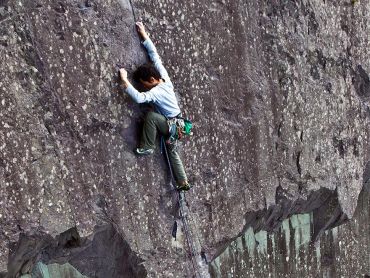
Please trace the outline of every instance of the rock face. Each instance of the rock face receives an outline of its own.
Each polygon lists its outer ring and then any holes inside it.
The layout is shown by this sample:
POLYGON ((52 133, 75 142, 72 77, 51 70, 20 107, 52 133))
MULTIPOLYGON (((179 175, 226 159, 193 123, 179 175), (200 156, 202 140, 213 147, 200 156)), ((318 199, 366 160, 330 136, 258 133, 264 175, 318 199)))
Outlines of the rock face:
MULTIPOLYGON (((368 177, 368 126, 370 85, 369 32, 370 4, 365 1, 255 1, 179 1, 175 4, 164 0, 152 2, 141 0, 74 0, 58 1, 46 0, 24 1, 0 0, 0 52, 2 60, 0 67, 0 173, 3 177, 0 181, 0 271, 16 277, 27 273, 12 272, 13 256, 20 250, 11 248, 22 234, 35 239, 47 234, 52 242, 56 236, 76 226, 80 238, 93 238, 95 226, 114 222, 114 230, 138 263, 124 262, 132 266, 135 277, 190 277, 194 274, 178 212, 176 194, 171 189, 166 164, 159 152, 152 157, 138 158, 131 153, 137 143, 146 107, 140 107, 119 89, 116 67, 122 65, 130 71, 147 61, 134 28, 134 21, 140 19, 145 23, 174 82, 185 115, 195 122, 194 136, 182 144, 187 150, 183 160, 194 187, 187 197, 188 217, 197 251, 205 261, 214 260, 238 236, 244 233, 278 232, 281 224, 294 214, 310 215, 309 236, 317 240, 328 230, 353 217, 363 182, 364 172, 368 177)), ((95 272, 88 272, 78 261, 66 260, 81 274, 90 277, 106 277, 95 272)), ((37 257, 40 263, 50 264, 45 258, 37 257)), ((31 271, 37 262, 33 260, 27 271, 31 271)), ((292 269, 284 268, 283 273, 288 276, 292 269)), ((217 275, 212 264, 211 273, 217 275)), ((229 265, 239 264, 235 259, 229 265)))

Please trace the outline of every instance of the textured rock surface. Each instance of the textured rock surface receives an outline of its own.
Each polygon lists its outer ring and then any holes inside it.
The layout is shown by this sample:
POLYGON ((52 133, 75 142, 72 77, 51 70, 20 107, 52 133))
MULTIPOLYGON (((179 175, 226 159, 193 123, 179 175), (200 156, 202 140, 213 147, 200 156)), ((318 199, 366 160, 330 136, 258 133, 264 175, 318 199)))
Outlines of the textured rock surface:
POLYGON ((117 88, 115 64, 121 64, 131 70, 146 60, 133 27, 135 19, 141 19, 147 24, 177 88, 185 114, 195 121, 195 137, 184 143, 191 151, 184 156, 184 162, 195 187, 187 196, 192 227, 206 257, 211 259, 222 251, 230 241, 250 227, 272 231, 287 217, 294 213, 312 213, 314 226, 320 233, 325 229, 339 224, 353 215, 363 183, 363 174, 368 155, 369 49, 368 23, 370 4, 362 1, 185 1, 174 4, 165 0, 153 1, 133 0, 134 10, 128 0, 114 1, 53 1, 49 0, 19 1, 1 0, 0 5, 0 98, 0 172, 2 176, 0 195, 0 270, 6 271, 10 242, 18 241, 19 234, 37 230, 55 236, 75 225, 83 237, 92 234, 99 217, 99 202, 106 202, 106 214, 115 224, 130 247, 142 260, 149 277, 190 277, 192 272, 180 228, 175 239, 172 234, 177 214, 176 200, 169 187, 165 164, 159 154, 152 157, 138 158, 131 154, 139 136, 142 110, 117 88))

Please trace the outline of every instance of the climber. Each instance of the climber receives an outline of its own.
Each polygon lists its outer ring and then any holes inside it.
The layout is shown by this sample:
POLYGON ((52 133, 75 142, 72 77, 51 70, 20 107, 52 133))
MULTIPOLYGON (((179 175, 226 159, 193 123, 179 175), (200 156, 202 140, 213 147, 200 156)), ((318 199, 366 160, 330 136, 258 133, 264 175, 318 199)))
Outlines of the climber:
MULTIPOLYGON (((122 67, 119 71, 120 73, 121 83, 125 90, 133 99, 136 103, 153 103, 159 113, 152 111, 146 114, 140 145, 140 147, 135 149, 136 154, 141 155, 148 155, 154 153, 156 136, 158 131, 165 137, 169 137, 169 126, 166 120, 181 116, 181 111, 174 91, 174 87, 169 77, 167 70, 165 69, 154 45, 146 31, 142 22, 136 22, 137 30, 142 40, 143 45, 147 51, 152 64, 145 64, 140 66, 133 74, 133 79, 149 91, 144 92, 140 92, 134 88, 128 79, 127 71, 122 67)), ((173 144, 166 144, 170 161, 177 184, 176 186, 178 190, 188 191, 190 187, 182 162, 173 144)))

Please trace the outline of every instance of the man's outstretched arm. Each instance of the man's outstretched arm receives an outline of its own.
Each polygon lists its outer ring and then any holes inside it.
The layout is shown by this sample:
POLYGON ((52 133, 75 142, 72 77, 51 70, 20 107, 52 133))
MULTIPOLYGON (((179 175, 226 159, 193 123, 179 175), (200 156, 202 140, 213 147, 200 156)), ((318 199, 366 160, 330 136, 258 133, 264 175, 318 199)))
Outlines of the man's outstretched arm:
POLYGON ((146 32, 144 26, 142 22, 137 22, 136 25, 137 26, 137 30, 143 41, 143 45, 146 49, 150 58, 150 59, 153 63, 154 67, 157 69, 161 76, 166 81, 171 82, 167 71, 163 65, 163 64, 155 46, 149 37, 149 36, 146 32))
POLYGON ((132 97, 135 102, 140 103, 148 103, 154 101, 154 96, 150 91, 143 93, 142 93, 135 89, 128 79, 128 75, 126 70, 122 68, 118 71, 120 71, 121 84, 125 89, 128 94, 132 97))

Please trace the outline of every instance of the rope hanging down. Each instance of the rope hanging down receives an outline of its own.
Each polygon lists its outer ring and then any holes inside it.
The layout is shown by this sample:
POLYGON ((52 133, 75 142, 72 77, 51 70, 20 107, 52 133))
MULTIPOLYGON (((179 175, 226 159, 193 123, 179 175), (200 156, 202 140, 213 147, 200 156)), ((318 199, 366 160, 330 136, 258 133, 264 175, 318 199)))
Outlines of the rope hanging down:
MULTIPOLYGON (((184 192, 179 191, 177 195, 177 201, 179 205, 180 216, 183 224, 186 239, 188 247, 190 251, 191 260, 194 272, 194 278, 202 278, 201 272, 197 263, 196 258, 197 253, 194 246, 191 233, 188 222, 185 208, 186 204, 185 196, 184 192)), ((172 188, 176 189, 175 184, 174 185, 175 180, 168 154, 167 146, 163 137, 161 138, 162 150, 164 149, 165 154, 168 166, 170 170, 171 178, 170 184, 172 188)), ((137 19, 132 1, 133 0, 128 0, 131 7, 134 20, 134 22, 137 22, 137 19)), ((123 0, 120 0, 122 4, 123 0)))
MULTIPOLYGON (((177 200, 179 205, 180 215, 183 225, 185 233, 185 235, 188 247, 190 251, 191 260, 195 276, 195 278, 199 278, 198 277, 202 278, 202 276, 197 263, 196 258, 197 253, 195 249, 194 244, 192 240, 192 236, 188 223, 187 218, 187 214, 185 210, 185 194, 183 191, 179 191, 177 195, 177 200)), ((174 184, 175 180, 168 154, 167 146, 166 146, 164 138, 162 136, 161 141, 162 147, 164 150, 168 166, 170 170, 171 178, 171 179, 170 183, 172 188, 176 188, 174 184)))

